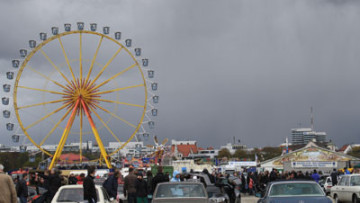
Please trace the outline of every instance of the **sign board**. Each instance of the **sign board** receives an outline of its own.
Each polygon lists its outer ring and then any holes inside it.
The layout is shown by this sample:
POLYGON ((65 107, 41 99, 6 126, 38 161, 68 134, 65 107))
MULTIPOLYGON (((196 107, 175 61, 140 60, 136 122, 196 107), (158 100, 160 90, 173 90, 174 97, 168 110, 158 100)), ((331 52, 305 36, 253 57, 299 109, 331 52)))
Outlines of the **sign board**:
POLYGON ((337 166, 337 162, 325 161, 321 162, 311 161, 306 161, 302 162, 291 162, 291 166, 294 168, 336 168, 337 166))
POLYGON ((255 161, 232 161, 228 162, 229 167, 230 166, 237 167, 246 167, 255 166, 257 165, 255 161))

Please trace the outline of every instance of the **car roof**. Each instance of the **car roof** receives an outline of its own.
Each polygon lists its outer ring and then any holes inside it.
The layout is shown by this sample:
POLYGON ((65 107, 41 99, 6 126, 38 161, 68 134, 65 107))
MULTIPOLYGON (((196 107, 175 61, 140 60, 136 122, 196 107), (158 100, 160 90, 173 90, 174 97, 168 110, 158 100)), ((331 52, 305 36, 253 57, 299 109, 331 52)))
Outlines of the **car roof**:
MULTIPOLYGON (((63 186, 62 186, 58 189, 70 189, 83 188, 83 185, 65 185, 63 186)), ((100 188, 103 186, 95 185, 95 188, 100 188)))
POLYGON ((269 184, 277 184, 292 183, 316 183, 315 181, 309 180, 281 180, 277 181, 274 181, 269 184))
POLYGON ((189 182, 183 181, 185 182, 164 182, 157 184, 160 185, 173 185, 180 184, 195 185, 204 185, 200 182, 189 182))

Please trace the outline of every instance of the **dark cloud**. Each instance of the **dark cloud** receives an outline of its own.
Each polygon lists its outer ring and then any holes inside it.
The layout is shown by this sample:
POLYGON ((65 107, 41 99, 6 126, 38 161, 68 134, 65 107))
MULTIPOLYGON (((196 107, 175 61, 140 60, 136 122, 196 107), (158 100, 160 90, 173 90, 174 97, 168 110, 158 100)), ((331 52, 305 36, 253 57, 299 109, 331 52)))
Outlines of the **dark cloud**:
MULTIPOLYGON (((339 146, 345 143, 359 142, 360 122, 360 96, 358 76, 360 72, 358 67, 360 48, 358 20, 360 16, 358 1, 295 1, 263 1, 259 0, 245 1, 187 0, 177 1, 156 0, 116 1, 33 1, 2 1, 0 10, 1 34, 0 43, 1 75, 11 66, 6 61, 18 55, 18 49, 25 47, 29 39, 37 39, 40 31, 50 32, 50 27, 55 25, 61 28, 65 22, 75 23, 82 20, 86 23, 97 22, 99 26, 110 25, 112 30, 122 31, 125 38, 133 38, 136 45, 143 48, 143 53, 150 58, 152 67, 156 70, 156 77, 159 82, 160 105, 155 133, 160 137, 167 137, 173 139, 197 139, 202 146, 218 146, 232 140, 233 135, 249 146, 277 145, 290 135, 290 129, 300 126, 305 127, 310 126, 310 107, 314 106, 316 130, 328 132, 328 138, 333 140, 339 146)), ((10 134, 2 128, 3 139, 10 134)))

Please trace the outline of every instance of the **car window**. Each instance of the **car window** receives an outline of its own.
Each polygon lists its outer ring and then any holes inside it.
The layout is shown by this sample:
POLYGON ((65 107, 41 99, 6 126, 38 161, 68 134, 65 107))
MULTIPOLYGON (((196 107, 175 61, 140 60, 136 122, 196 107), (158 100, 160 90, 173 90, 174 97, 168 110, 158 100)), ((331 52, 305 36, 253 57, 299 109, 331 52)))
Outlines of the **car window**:
POLYGON ((324 194, 322 190, 319 186, 318 184, 312 183, 281 183, 277 184, 274 184, 270 189, 269 195, 270 197, 279 196, 323 196, 324 194))
POLYGON ((360 186, 360 176, 352 176, 350 182, 350 186, 360 186))
POLYGON ((344 176, 343 180, 344 178, 344 184, 343 182, 344 185, 342 186, 349 186, 350 178, 349 176, 344 176))
POLYGON ((331 178, 327 178, 327 182, 330 183, 332 182, 331 178))
POLYGON ((345 178, 347 177, 343 176, 342 176, 338 184, 340 186, 345 186, 345 178))
MULTIPOLYGON (((61 190, 57 200, 57 202, 79 202, 84 201, 84 197, 83 188, 66 188, 68 189, 63 189, 61 190)), ((97 192, 97 197, 99 201, 98 189, 97 192)))
POLYGON ((206 197, 206 194, 202 185, 198 184, 163 184, 158 186, 157 192, 155 195, 156 198, 184 198, 195 197, 199 197, 201 198, 206 197))

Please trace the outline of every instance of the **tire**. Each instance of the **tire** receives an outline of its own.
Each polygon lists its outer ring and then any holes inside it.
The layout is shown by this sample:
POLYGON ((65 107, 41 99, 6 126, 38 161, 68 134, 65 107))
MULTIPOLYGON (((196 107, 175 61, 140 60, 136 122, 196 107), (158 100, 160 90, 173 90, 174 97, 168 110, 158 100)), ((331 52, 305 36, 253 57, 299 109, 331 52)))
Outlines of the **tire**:
POLYGON ((338 197, 335 193, 334 197, 335 203, 341 203, 341 201, 339 201, 338 197))
POLYGON ((355 193, 352 198, 352 203, 359 203, 359 199, 357 197, 355 193))

